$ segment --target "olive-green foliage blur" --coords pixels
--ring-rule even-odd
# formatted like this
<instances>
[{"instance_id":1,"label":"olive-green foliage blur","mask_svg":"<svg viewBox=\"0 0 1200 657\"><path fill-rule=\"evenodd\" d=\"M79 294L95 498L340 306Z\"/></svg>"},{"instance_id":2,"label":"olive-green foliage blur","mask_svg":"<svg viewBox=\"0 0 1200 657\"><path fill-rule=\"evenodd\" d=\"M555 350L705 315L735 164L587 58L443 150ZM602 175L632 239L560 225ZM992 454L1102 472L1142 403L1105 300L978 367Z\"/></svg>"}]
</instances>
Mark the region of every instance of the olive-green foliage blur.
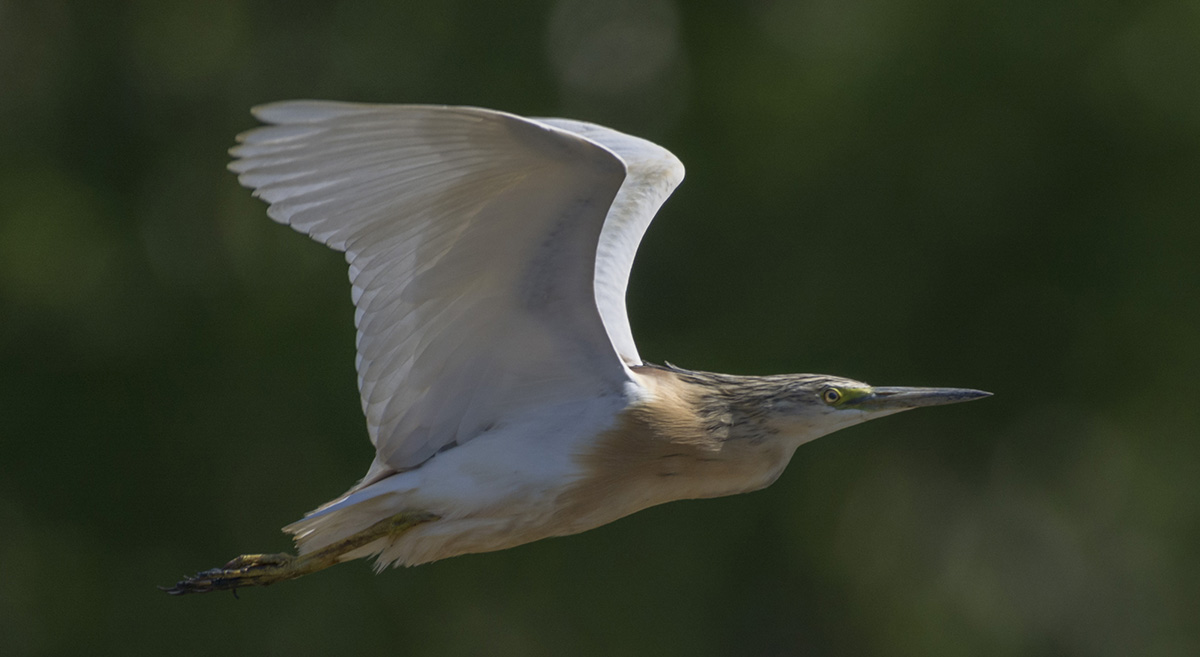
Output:
<instances>
[{"instance_id":1,"label":"olive-green foliage blur","mask_svg":"<svg viewBox=\"0 0 1200 657\"><path fill-rule=\"evenodd\" d=\"M1111 2L900 0L445 2L377 2L0 0L0 654L579 655L1192 655L1200 653L1200 414L1195 382L1200 353L1200 6L1181 0ZM738 373L827 372L882 384L980 387L997 393L991 400L914 412L846 431L805 446L775 486L750 496L664 505L587 534L375 576L362 561L268 589L175 599L154 588L238 554L289 548L278 528L342 491L364 473L371 456L355 388L352 312L342 257L275 223L224 168L234 133L253 127L251 105L287 98L463 104L597 121L660 142L681 157L690 172L643 242L628 301L643 356L688 367Z\"/></svg>"}]
</instances>

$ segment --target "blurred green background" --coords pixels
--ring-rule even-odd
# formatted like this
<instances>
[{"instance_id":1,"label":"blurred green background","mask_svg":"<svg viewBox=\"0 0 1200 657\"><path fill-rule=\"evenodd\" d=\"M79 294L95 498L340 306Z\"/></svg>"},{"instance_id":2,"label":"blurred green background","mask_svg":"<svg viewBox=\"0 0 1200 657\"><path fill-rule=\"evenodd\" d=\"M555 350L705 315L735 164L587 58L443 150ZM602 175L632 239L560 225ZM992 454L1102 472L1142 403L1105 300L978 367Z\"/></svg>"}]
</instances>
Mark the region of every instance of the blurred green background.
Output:
<instances>
[{"instance_id":1,"label":"blurred green background","mask_svg":"<svg viewBox=\"0 0 1200 657\"><path fill-rule=\"evenodd\" d=\"M0 1L0 654L761 655L1200 655L1200 264L1200 4L1185 1L956 3L950 0L762 0L738 3L572 0L554 2ZM660 506L587 534L375 576L363 562L269 589L173 599L154 588L240 553L288 548L278 528L349 487L371 459L354 383L352 310L342 257L275 223L224 168L234 133L253 127L249 106L283 98L463 104L596 121L667 145L690 172L643 242L628 300L643 356L692 368L740 373L829 372L883 384L970 386L995 391L993 400L913 413L845 431L804 447L776 485L753 495Z\"/></svg>"}]
</instances>

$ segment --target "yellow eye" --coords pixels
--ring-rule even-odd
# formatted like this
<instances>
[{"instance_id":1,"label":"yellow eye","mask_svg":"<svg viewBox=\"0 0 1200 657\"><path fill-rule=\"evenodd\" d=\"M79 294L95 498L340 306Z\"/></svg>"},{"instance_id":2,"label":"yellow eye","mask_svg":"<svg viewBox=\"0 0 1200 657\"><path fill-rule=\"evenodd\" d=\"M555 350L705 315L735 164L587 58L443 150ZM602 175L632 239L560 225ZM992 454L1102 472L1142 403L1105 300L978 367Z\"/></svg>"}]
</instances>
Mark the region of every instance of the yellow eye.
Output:
<instances>
[{"instance_id":1,"label":"yellow eye","mask_svg":"<svg viewBox=\"0 0 1200 657\"><path fill-rule=\"evenodd\" d=\"M835 404L842 399L842 394L837 389L831 388L825 391L822 395L824 401L829 404Z\"/></svg>"}]
</instances>

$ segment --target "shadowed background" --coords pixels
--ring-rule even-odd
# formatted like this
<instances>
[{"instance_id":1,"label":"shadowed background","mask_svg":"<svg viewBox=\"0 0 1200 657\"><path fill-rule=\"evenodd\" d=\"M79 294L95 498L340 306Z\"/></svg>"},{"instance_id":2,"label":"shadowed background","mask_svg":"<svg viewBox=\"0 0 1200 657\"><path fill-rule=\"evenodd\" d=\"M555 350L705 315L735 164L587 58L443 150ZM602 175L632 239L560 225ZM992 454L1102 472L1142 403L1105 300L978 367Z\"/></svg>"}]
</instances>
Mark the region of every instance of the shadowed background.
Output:
<instances>
[{"instance_id":1,"label":"shadowed background","mask_svg":"<svg viewBox=\"0 0 1200 657\"><path fill-rule=\"evenodd\" d=\"M292 3L242 0L105 2L0 0L0 654L964 655L1186 655L1200 653L1200 413L1194 385L1200 366L1200 6L1185 1L956 3L949 0L820 0L693 4L650 1ZM969 386L996 392L990 401L904 414L805 445L776 485L753 495L660 506L587 534L375 576L362 561L268 589L172 600L153 588L241 553L287 549L280 527L345 489L365 471L371 455L354 383L352 306L342 257L274 222L224 168L234 133L253 127L249 106L286 98L462 104L596 121L664 144L685 162L689 175L644 239L629 291L630 316L644 357L697 369L742 373L827 372L885 385Z\"/></svg>"}]
</instances>

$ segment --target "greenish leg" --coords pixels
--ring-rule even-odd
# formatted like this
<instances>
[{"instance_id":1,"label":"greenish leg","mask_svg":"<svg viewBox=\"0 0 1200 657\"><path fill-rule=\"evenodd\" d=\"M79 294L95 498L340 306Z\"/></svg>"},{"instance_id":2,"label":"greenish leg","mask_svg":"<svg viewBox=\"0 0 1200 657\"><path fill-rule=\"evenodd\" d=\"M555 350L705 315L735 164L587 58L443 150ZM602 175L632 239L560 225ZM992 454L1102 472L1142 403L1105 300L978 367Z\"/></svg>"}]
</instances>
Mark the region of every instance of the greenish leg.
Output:
<instances>
[{"instance_id":1,"label":"greenish leg","mask_svg":"<svg viewBox=\"0 0 1200 657\"><path fill-rule=\"evenodd\" d=\"M341 556L363 547L383 538L396 537L418 525L438 519L436 515L423 512L402 512L375 524L364 530L316 551L301 555L283 553L242 555L230 561L224 567L202 571L177 583L172 587L159 587L169 594L174 595L236 589L249 586L263 586L300 577L338 564Z\"/></svg>"}]
</instances>

